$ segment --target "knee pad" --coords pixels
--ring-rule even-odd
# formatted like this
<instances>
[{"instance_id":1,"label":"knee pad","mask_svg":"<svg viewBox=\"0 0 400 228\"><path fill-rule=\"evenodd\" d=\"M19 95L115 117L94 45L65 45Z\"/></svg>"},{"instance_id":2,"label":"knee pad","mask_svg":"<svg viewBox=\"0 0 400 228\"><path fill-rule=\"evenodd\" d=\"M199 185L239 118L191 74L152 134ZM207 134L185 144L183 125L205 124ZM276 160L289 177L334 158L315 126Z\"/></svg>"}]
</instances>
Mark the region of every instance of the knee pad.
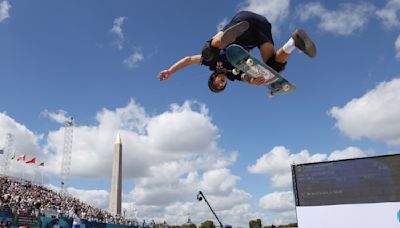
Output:
<instances>
[{"instance_id":1,"label":"knee pad","mask_svg":"<svg viewBox=\"0 0 400 228\"><path fill-rule=\"evenodd\" d=\"M211 40L210 40L206 42L202 50L201 54L202 60L202 64L207 65L209 65L206 63L209 63L214 62L217 58L219 54L220 51L221 50L215 47L211 46Z\"/></svg>"},{"instance_id":2,"label":"knee pad","mask_svg":"<svg viewBox=\"0 0 400 228\"><path fill-rule=\"evenodd\" d=\"M266 64L275 70L275 71L280 72L284 70L286 65L286 61L285 63L280 63L275 61L275 55L274 55L269 59L268 60Z\"/></svg>"}]
</instances>

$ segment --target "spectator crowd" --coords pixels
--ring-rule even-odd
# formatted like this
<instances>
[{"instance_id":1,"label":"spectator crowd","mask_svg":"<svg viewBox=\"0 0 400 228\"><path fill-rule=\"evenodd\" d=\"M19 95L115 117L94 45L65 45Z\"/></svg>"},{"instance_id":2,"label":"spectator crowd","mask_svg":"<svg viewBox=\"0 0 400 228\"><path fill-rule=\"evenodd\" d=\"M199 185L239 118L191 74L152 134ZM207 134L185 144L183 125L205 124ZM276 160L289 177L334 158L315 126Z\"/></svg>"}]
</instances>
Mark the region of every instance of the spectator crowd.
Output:
<instances>
[{"instance_id":1,"label":"spectator crowd","mask_svg":"<svg viewBox=\"0 0 400 228\"><path fill-rule=\"evenodd\" d=\"M39 185L32 184L31 182L6 176L0 176L0 207L9 207L12 211L13 214L19 214L32 215L37 217L44 216L48 216L60 218L72 218L76 210L80 219L92 222L127 225L135 225L136 221L125 219L118 215L114 216L108 212L82 202L78 199L69 195L61 193Z\"/></svg>"}]
</instances>

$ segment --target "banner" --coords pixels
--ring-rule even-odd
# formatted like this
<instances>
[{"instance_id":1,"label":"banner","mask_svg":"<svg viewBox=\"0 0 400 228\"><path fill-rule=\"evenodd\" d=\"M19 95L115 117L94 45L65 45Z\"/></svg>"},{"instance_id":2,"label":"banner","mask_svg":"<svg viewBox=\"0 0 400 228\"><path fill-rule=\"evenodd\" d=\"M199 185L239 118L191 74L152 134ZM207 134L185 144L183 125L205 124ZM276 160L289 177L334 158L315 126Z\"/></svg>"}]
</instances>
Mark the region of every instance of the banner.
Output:
<instances>
[{"instance_id":1,"label":"banner","mask_svg":"<svg viewBox=\"0 0 400 228\"><path fill-rule=\"evenodd\" d=\"M35 216L27 215L20 214L15 217L15 222L17 225L18 226L26 226L30 228L39 228L39 221Z\"/></svg>"}]
</instances>

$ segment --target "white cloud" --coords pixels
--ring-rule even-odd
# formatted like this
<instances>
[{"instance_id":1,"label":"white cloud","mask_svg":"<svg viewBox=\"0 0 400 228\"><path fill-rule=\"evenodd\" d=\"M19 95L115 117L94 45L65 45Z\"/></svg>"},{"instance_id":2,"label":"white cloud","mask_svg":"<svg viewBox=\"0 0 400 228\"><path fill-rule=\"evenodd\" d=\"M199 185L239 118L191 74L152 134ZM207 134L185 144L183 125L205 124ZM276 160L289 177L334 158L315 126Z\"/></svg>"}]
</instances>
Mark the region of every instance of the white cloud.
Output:
<instances>
[{"instance_id":1,"label":"white cloud","mask_svg":"<svg viewBox=\"0 0 400 228\"><path fill-rule=\"evenodd\" d=\"M340 5L339 9L332 11L330 11L324 7L321 3L315 2L311 2L302 6L297 9L297 13L303 22L315 17L320 19L318 26L321 30L341 35L350 35L356 31L362 29L368 21L375 10L375 6L369 3L357 3L359 4L348 3Z\"/></svg>"},{"instance_id":2,"label":"white cloud","mask_svg":"<svg viewBox=\"0 0 400 228\"><path fill-rule=\"evenodd\" d=\"M271 176L272 185L275 187L286 187L291 186L291 174L290 176L291 168L290 170L291 164L297 164L301 163L316 162L322 161L326 159L326 154L318 154L312 155L306 150L301 151L297 154L291 154L289 150L284 147L280 146L279 147L275 147L269 152L263 155L261 158L257 159L256 164L248 167L248 171L251 173L266 174L270 174Z\"/></svg>"},{"instance_id":3,"label":"white cloud","mask_svg":"<svg viewBox=\"0 0 400 228\"><path fill-rule=\"evenodd\" d=\"M279 217L275 218L273 224L285 224L294 223L296 220L297 222L296 213L293 209L292 211L287 211L279 213Z\"/></svg>"},{"instance_id":4,"label":"white cloud","mask_svg":"<svg viewBox=\"0 0 400 228\"><path fill-rule=\"evenodd\" d=\"M400 59L400 35L399 35L396 40L395 43L396 57L399 61Z\"/></svg>"},{"instance_id":5,"label":"white cloud","mask_svg":"<svg viewBox=\"0 0 400 228\"><path fill-rule=\"evenodd\" d=\"M40 114L58 123L63 124L65 121L70 120L70 117L67 117L67 112L63 110L58 110L55 112L50 112L47 110L45 110Z\"/></svg>"},{"instance_id":6,"label":"white cloud","mask_svg":"<svg viewBox=\"0 0 400 228\"><path fill-rule=\"evenodd\" d=\"M217 128L211 123L205 108L200 103L196 111L196 103L186 102L182 106L172 105L170 110L155 116L149 116L142 107L131 100L126 107L113 110L104 109L95 115L99 125L93 126L75 126L74 131L71 175L90 178L110 178L110 173L114 138L117 134L121 135L124 148L123 163L124 174L127 179L137 177L144 177L151 174L151 166L161 165L165 162L174 161L194 156L200 157L210 153L214 154L220 151L215 140L219 137ZM44 149L49 155L48 159L52 161L47 168L49 172L55 173L59 166L63 147L63 128L48 133L47 143ZM197 132L191 133L194 126Z\"/></svg>"},{"instance_id":7,"label":"white cloud","mask_svg":"<svg viewBox=\"0 0 400 228\"><path fill-rule=\"evenodd\" d=\"M284 188L290 186L291 186L292 182L292 176L290 172L286 172L279 174L275 174L271 177L271 181L272 181L274 187L280 188Z\"/></svg>"},{"instance_id":8,"label":"white cloud","mask_svg":"<svg viewBox=\"0 0 400 228\"><path fill-rule=\"evenodd\" d=\"M109 196L109 192L108 192L104 190L87 190L79 189L72 187L68 187L67 190L68 194L78 199L84 203L88 204L97 208L106 209L108 208ZM61 188L59 186L55 186L51 184L45 184L46 187L56 192L60 192ZM125 206L129 206L125 204L123 207Z\"/></svg>"},{"instance_id":9,"label":"white cloud","mask_svg":"<svg viewBox=\"0 0 400 228\"><path fill-rule=\"evenodd\" d=\"M98 208L108 208L109 194L107 191L103 190L86 190L78 189L71 187L68 188L68 193L75 197L80 199L83 202Z\"/></svg>"},{"instance_id":10,"label":"white cloud","mask_svg":"<svg viewBox=\"0 0 400 228\"><path fill-rule=\"evenodd\" d=\"M272 25L273 30L278 31L279 31L279 27L282 23L287 17L289 13L289 10L290 0L267 0L269 1L263 0L246 0L244 4L240 7L240 10L246 10L254 12L259 14L265 16Z\"/></svg>"},{"instance_id":11,"label":"white cloud","mask_svg":"<svg viewBox=\"0 0 400 228\"><path fill-rule=\"evenodd\" d=\"M240 179L238 176L235 176L230 173L230 170L224 168L222 169L210 170L203 174L203 179L201 183L200 184L200 189L204 189L203 190L212 194L215 193L226 193L226 192L231 190L236 184L237 180Z\"/></svg>"},{"instance_id":12,"label":"white cloud","mask_svg":"<svg viewBox=\"0 0 400 228\"><path fill-rule=\"evenodd\" d=\"M141 204L148 205L167 205L176 201L177 197L181 200L188 200L192 199L198 190L202 189L208 193L220 195L225 194L229 194L234 186L238 178L230 173L226 166L231 164L230 157L218 156L208 156L207 162L215 162L219 160L225 160L225 164L224 168L215 167L213 163L203 163L207 161L198 162L198 159L184 159L176 161L163 162L150 168L148 177L139 178L136 182L135 188L130 194L132 199ZM202 170L206 170L202 176L197 173Z\"/></svg>"},{"instance_id":13,"label":"white cloud","mask_svg":"<svg viewBox=\"0 0 400 228\"><path fill-rule=\"evenodd\" d=\"M285 192L276 192L270 193L262 197L259 201L259 203L260 207L269 211L276 212L280 212L289 211L293 210L295 206L293 192L291 191L287 191Z\"/></svg>"},{"instance_id":14,"label":"white cloud","mask_svg":"<svg viewBox=\"0 0 400 228\"><path fill-rule=\"evenodd\" d=\"M154 118L149 122L147 130L150 137L155 147L162 149L171 153L178 153L183 152L187 153L189 151L196 152L199 148L203 151L213 151L217 150L216 145L216 141L219 137L217 126L212 125L211 120L208 116L208 110L204 105L200 105L198 112L193 112L189 106L193 105L187 102L183 106L171 105L171 112L166 112Z\"/></svg>"},{"instance_id":15,"label":"white cloud","mask_svg":"<svg viewBox=\"0 0 400 228\"><path fill-rule=\"evenodd\" d=\"M229 21L227 20L229 19L225 18L217 25L217 31L221 31L225 25L227 25Z\"/></svg>"},{"instance_id":16,"label":"white cloud","mask_svg":"<svg viewBox=\"0 0 400 228\"><path fill-rule=\"evenodd\" d=\"M400 106L395 104L400 104L400 79L394 79L388 82L382 82L375 88L365 94L361 97L352 100L342 107L333 107L329 112L331 116L337 120L335 126L346 135L353 139L357 139L364 137L378 141L382 141L388 144L395 145L400 145Z\"/></svg>"},{"instance_id":17,"label":"white cloud","mask_svg":"<svg viewBox=\"0 0 400 228\"><path fill-rule=\"evenodd\" d=\"M6 19L10 17L9 12L9 11L11 8L11 6L7 0L5 0L0 3L0 22L1 22Z\"/></svg>"},{"instance_id":18,"label":"white cloud","mask_svg":"<svg viewBox=\"0 0 400 228\"><path fill-rule=\"evenodd\" d=\"M295 163L297 164L301 163L316 162L322 161L326 159L326 154L319 154L311 155L307 150L303 150L297 154L290 154L290 151L286 148L282 146L278 146L280 147L275 147L269 152L258 159L255 165L249 167L248 170L252 173L263 173L286 172L290 165Z\"/></svg>"},{"instance_id":19,"label":"white cloud","mask_svg":"<svg viewBox=\"0 0 400 228\"><path fill-rule=\"evenodd\" d=\"M31 131L25 126L17 122L13 119L4 113L0 113L0 148L2 148L7 138L7 134L11 134L13 137L12 148L9 148L13 151L7 151L7 153L11 153L10 156L15 150L16 156L26 154L29 159L36 155L38 160L42 158L42 150L40 147L39 143L43 138L43 134L37 134ZM30 174L30 177L34 176L34 169L28 169L29 165L21 161L12 160L8 162L9 166L9 174L13 176L22 177L23 174ZM1 165L5 164L4 163L5 156L0 156L1 161Z\"/></svg>"},{"instance_id":20,"label":"white cloud","mask_svg":"<svg viewBox=\"0 0 400 228\"><path fill-rule=\"evenodd\" d=\"M276 214L279 216L270 219L269 223L276 224L285 224L292 223L296 220L295 207L294 196L292 191L287 191L283 192L274 192L267 194L260 199L258 203L259 203L260 208L264 209L269 215Z\"/></svg>"},{"instance_id":21,"label":"white cloud","mask_svg":"<svg viewBox=\"0 0 400 228\"><path fill-rule=\"evenodd\" d=\"M357 158L366 157L367 155L367 153L358 148L354 147L349 147L344 150L341 151L337 150L334 151L329 155L328 160L340 160L344 159Z\"/></svg>"},{"instance_id":22,"label":"white cloud","mask_svg":"<svg viewBox=\"0 0 400 228\"><path fill-rule=\"evenodd\" d=\"M127 18L125 17L117 17L119 18L115 18L114 20L112 29L110 31L117 36L117 38L114 42L113 44L119 49L123 49L123 45L125 41L125 37L124 36L122 27L123 23Z\"/></svg>"},{"instance_id":23,"label":"white cloud","mask_svg":"<svg viewBox=\"0 0 400 228\"><path fill-rule=\"evenodd\" d=\"M251 198L250 194L242 190L236 189L235 186L238 177L231 174L229 169L225 168L215 168L213 164L205 161L201 162L186 159L179 161L173 161L159 165L154 165L151 170L151 175L146 178L140 178L135 183L135 187L129 194L129 199L134 200L140 216L151 218L151 215L155 215L157 219L162 221L164 217L168 217L167 221L173 224L182 224L185 222L189 213L192 220L198 223L207 219L213 219L207 206L204 202L197 202L195 197L201 189L216 212L227 221L231 222L235 220L236 224L241 224L247 220L238 221L236 211L238 208L242 208L244 214L249 214L253 215L253 209L247 205L247 201ZM215 159L214 162L221 160L228 160L222 163L231 164L231 157L220 157ZM202 176L198 172L204 169L204 172Z\"/></svg>"},{"instance_id":24,"label":"white cloud","mask_svg":"<svg viewBox=\"0 0 400 228\"><path fill-rule=\"evenodd\" d=\"M290 187L292 183L291 168L291 164L297 164L317 162L332 160L344 159L347 158L363 157L367 154L360 149L353 147L346 148L342 151L336 150L330 154L326 154L318 153L311 155L308 150L303 150L296 154L292 154L287 148L281 146L275 147L270 151L257 159L256 164L252 165L247 168L250 173L265 174L269 174L271 178L272 186L279 188L286 188Z\"/></svg>"},{"instance_id":25,"label":"white cloud","mask_svg":"<svg viewBox=\"0 0 400 228\"><path fill-rule=\"evenodd\" d=\"M377 11L376 13L379 18L383 20L384 25L389 28L394 27L400 26L400 21L397 15L398 11L400 11L400 0L389 0L385 7L382 9Z\"/></svg>"},{"instance_id":26,"label":"white cloud","mask_svg":"<svg viewBox=\"0 0 400 228\"><path fill-rule=\"evenodd\" d=\"M144 57L143 53L139 52L140 51L135 51L127 58L122 62L127 65L129 68L133 68L137 67L139 62L143 61Z\"/></svg>"}]
</instances>

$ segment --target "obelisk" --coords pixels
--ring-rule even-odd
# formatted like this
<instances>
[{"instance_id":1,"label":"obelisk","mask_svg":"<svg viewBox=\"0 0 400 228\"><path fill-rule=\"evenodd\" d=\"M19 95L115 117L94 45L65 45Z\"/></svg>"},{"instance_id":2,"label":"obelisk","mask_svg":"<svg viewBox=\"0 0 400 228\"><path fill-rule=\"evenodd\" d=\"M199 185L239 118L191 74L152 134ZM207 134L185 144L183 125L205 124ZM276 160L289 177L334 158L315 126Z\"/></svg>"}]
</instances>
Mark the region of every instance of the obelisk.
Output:
<instances>
[{"instance_id":1,"label":"obelisk","mask_svg":"<svg viewBox=\"0 0 400 228\"><path fill-rule=\"evenodd\" d=\"M121 140L120 135L118 135L115 141L114 150L113 162L112 171L112 182L109 206L110 213L113 215L121 215L121 209L122 187L122 144Z\"/></svg>"}]
</instances>

